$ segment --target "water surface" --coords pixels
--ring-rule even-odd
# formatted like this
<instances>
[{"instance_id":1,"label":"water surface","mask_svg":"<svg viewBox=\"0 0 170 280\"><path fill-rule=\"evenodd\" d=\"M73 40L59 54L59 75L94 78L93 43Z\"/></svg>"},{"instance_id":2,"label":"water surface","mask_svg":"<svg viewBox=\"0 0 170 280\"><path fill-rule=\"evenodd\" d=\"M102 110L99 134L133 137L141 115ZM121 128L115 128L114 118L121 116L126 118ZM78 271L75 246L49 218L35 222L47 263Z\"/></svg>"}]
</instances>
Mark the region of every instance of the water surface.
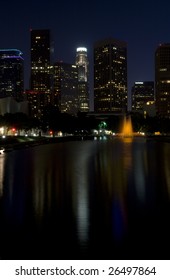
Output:
<instances>
[{"instance_id":1,"label":"water surface","mask_svg":"<svg viewBox=\"0 0 170 280\"><path fill-rule=\"evenodd\" d=\"M0 259L6 259L166 259L170 259L170 143L149 142L144 139L139 139L132 141L123 141L119 139L92 141L76 141L44 145L21 150L17 150L0 156Z\"/></svg>"}]
</instances>

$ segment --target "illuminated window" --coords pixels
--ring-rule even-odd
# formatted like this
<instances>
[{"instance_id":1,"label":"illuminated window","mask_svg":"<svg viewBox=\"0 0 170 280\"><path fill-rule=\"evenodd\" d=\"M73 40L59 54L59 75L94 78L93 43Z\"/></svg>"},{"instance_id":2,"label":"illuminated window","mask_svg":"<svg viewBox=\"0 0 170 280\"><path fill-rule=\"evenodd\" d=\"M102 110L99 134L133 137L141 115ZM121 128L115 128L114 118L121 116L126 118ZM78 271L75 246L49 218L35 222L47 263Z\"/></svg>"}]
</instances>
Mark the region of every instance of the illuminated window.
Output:
<instances>
[{"instance_id":1,"label":"illuminated window","mask_svg":"<svg viewBox=\"0 0 170 280\"><path fill-rule=\"evenodd\" d=\"M167 71L167 68L162 68L158 70L161 72Z\"/></svg>"}]
</instances>

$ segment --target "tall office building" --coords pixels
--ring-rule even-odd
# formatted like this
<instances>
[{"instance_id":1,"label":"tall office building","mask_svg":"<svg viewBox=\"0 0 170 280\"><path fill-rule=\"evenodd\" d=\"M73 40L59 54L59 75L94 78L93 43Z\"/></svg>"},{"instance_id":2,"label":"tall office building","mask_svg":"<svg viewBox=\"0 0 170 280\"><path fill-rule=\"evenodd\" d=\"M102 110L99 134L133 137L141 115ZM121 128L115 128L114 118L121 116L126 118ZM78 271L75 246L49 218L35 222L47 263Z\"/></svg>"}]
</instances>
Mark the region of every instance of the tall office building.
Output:
<instances>
[{"instance_id":1,"label":"tall office building","mask_svg":"<svg viewBox=\"0 0 170 280\"><path fill-rule=\"evenodd\" d=\"M23 101L24 85L24 62L21 51L17 49L1 49L0 52L0 98L11 97L12 97L17 101Z\"/></svg>"},{"instance_id":2,"label":"tall office building","mask_svg":"<svg viewBox=\"0 0 170 280\"><path fill-rule=\"evenodd\" d=\"M36 118L41 119L42 115L43 117L45 102L45 95L44 93L32 90L26 90L26 94L28 102L29 112L29 116L33 118Z\"/></svg>"},{"instance_id":3,"label":"tall office building","mask_svg":"<svg viewBox=\"0 0 170 280\"><path fill-rule=\"evenodd\" d=\"M156 103L156 107L157 115L163 117L170 117L170 43L166 44L162 44L156 49L155 56L155 85Z\"/></svg>"},{"instance_id":4,"label":"tall office building","mask_svg":"<svg viewBox=\"0 0 170 280\"><path fill-rule=\"evenodd\" d=\"M127 45L125 42L116 40L111 38L111 39L99 41L94 44L94 108L95 112L114 112L118 111L122 112L127 110Z\"/></svg>"},{"instance_id":5,"label":"tall office building","mask_svg":"<svg viewBox=\"0 0 170 280\"><path fill-rule=\"evenodd\" d=\"M144 108L146 104L146 103L150 102L154 102L154 82L152 81L137 81L139 82L135 82L132 88L132 110L136 111L143 112Z\"/></svg>"},{"instance_id":6,"label":"tall office building","mask_svg":"<svg viewBox=\"0 0 170 280\"><path fill-rule=\"evenodd\" d=\"M76 60L75 64L76 64L78 71L78 101L79 111L84 112L88 112L89 110L89 69L89 63L87 55L87 48L83 47L79 47L76 51Z\"/></svg>"},{"instance_id":7,"label":"tall office building","mask_svg":"<svg viewBox=\"0 0 170 280\"><path fill-rule=\"evenodd\" d=\"M59 110L63 113L67 113L72 115L76 115L79 109L78 102L78 77L77 66L72 64L60 62L56 62L54 65L54 105L55 105L61 109Z\"/></svg>"},{"instance_id":8,"label":"tall office building","mask_svg":"<svg viewBox=\"0 0 170 280\"><path fill-rule=\"evenodd\" d=\"M34 104L35 108L34 109L35 112L37 109L37 113L34 114L39 118L43 115L43 111L45 106L51 102L51 84L52 86L51 79L52 78L51 71L51 48L50 31L48 30L31 30L31 79L30 90L35 93L34 94L34 99L37 100Z\"/></svg>"}]
</instances>

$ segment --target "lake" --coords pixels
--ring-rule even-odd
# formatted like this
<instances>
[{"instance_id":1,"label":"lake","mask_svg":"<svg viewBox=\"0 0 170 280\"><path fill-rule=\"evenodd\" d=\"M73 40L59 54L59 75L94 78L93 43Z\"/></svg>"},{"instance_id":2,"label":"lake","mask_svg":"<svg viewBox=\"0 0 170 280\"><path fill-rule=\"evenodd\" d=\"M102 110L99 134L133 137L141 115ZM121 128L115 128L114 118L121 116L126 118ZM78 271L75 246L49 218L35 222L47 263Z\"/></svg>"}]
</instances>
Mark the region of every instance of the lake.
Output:
<instances>
[{"instance_id":1,"label":"lake","mask_svg":"<svg viewBox=\"0 0 170 280\"><path fill-rule=\"evenodd\" d=\"M43 145L14 151L0 155L0 259L7 259L90 259L170 259L170 143L160 142L154 140L148 141L144 138L128 139L118 139L111 139L59 142L61 143Z\"/></svg>"}]
</instances>

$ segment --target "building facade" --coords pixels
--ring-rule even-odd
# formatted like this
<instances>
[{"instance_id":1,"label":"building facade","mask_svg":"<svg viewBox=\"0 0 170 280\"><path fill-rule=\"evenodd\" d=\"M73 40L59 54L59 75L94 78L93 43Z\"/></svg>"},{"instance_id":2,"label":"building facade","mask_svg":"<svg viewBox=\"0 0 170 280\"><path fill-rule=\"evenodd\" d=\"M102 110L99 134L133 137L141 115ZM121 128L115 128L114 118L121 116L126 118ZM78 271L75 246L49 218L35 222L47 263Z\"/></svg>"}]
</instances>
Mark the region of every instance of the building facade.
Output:
<instances>
[{"instance_id":1,"label":"building facade","mask_svg":"<svg viewBox=\"0 0 170 280\"><path fill-rule=\"evenodd\" d=\"M54 104L59 107L59 110L63 113L67 113L72 115L76 115L79 110L78 99L78 71L77 66L72 64L61 62L56 62L54 65Z\"/></svg>"},{"instance_id":2,"label":"building facade","mask_svg":"<svg viewBox=\"0 0 170 280\"><path fill-rule=\"evenodd\" d=\"M170 45L169 43L167 44L162 44L156 49L155 56L155 86L156 106L156 111L158 116L163 117L170 117Z\"/></svg>"},{"instance_id":3,"label":"building facade","mask_svg":"<svg viewBox=\"0 0 170 280\"><path fill-rule=\"evenodd\" d=\"M133 111L137 111L143 113L145 104L147 103L154 102L155 98L154 97L154 81L137 81L139 82L135 82L132 88L131 97L132 95L132 109Z\"/></svg>"},{"instance_id":4,"label":"building facade","mask_svg":"<svg viewBox=\"0 0 170 280\"><path fill-rule=\"evenodd\" d=\"M108 112L127 111L127 45L125 42L116 40L111 38L106 40L99 41L94 44L94 112Z\"/></svg>"},{"instance_id":5,"label":"building facade","mask_svg":"<svg viewBox=\"0 0 170 280\"><path fill-rule=\"evenodd\" d=\"M75 63L77 67L78 73L78 103L79 111L82 112L88 112L89 110L89 63L87 55L87 48L82 47L78 47L76 51L76 59Z\"/></svg>"},{"instance_id":6,"label":"building facade","mask_svg":"<svg viewBox=\"0 0 170 280\"><path fill-rule=\"evenodd\" d=\"M30 90L26 90L26 94L28 102L29 112L30 117L34 118L38 118L39 119L43 116L44 110L45 103L46 105L45 94L42 92Z\"/></svg>"},{"instance_id":7,"label":"building facade","mask_svg":"<svg viewBox=\"0 0 170 280\"><path fill-rule=\"evenodd\" d=\"M24 91L24 62L21 51L17 49L1 49L0 52L0 98L11 97L13 97L17 102L23 101Z\"/></svg>"},{"instance_id":8,"label":"building facade","mask_svg":"<svg viewBox=\"0 0 170 280\"><path fill-rule=\"evenodd\" d=\"M33 109L35 113L36 117L41 118L43 114L43 110L45 106L49 104L51 102L52 84L52 78L51 55L51 46L50 31L48 30L31 30L31 71L30 88L31 92L34 92L34 107ZM37 97L37 102L36 100Z\"/></svg>"}]
</instances>

